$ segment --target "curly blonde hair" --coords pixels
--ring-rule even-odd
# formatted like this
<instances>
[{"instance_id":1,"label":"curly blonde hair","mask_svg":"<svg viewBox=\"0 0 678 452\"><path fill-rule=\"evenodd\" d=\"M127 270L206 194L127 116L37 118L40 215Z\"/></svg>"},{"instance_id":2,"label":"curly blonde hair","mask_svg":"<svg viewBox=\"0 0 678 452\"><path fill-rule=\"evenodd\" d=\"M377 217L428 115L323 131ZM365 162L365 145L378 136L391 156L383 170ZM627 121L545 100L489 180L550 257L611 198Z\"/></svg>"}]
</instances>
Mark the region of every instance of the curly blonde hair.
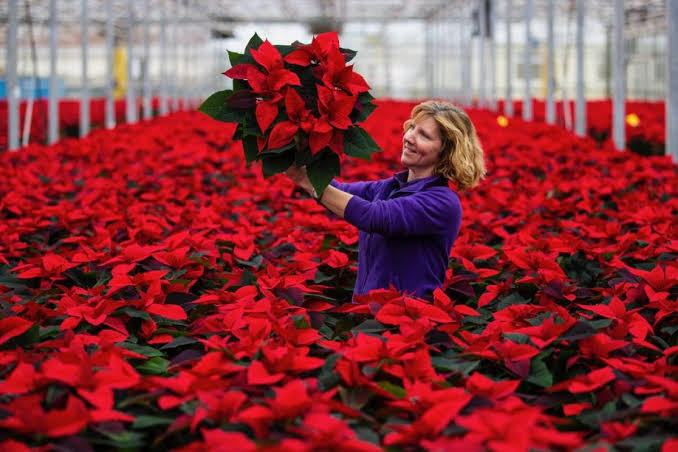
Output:
<instances>
[{"instance_id":1,"label":"curly blonde hair","mask_svg":"<svg viewBox=\"0 0 678 452\"><path fill-rule=\"evenodd\" d=\"M411 112L411 118L404 122L404 130L408 129L412 123L429 116L437 122L442 136L442 151L434 172L454 182L459 188L463 190L475 187L486 174L484 159L484 153L478 138L475 128L467 114L461 109L448 102L429 100L416 105Z\"/></svg>"}]
</instances>

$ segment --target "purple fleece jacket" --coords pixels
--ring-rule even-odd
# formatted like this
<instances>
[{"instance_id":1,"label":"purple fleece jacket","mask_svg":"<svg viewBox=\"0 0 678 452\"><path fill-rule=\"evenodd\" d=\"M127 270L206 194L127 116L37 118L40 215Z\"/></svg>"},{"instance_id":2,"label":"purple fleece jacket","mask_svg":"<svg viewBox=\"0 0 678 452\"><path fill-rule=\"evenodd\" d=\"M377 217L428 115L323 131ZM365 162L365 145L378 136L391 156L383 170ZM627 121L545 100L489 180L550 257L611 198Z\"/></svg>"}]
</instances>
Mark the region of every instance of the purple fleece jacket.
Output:
<instances>
[{"instance_id":1,"label":"purple fleece jacket","mask_svg":"<svg viewBox=\"0 0 678 452\"><path fill-rule=\"evenodd\" d=\"M429 299L434 289L443 285L451 248L459 232L462 214L461 203L456 193L448 187L446 179L436 175L407 183L408 171L403 171L390 178L371 182L339 183L333 180L330 185L354 195L345 208L344 219L359 229L359 250L357 279L354 294L363 294L376 288L388 288L391 283L396 289Z\"/></svg>"}]
</instances>

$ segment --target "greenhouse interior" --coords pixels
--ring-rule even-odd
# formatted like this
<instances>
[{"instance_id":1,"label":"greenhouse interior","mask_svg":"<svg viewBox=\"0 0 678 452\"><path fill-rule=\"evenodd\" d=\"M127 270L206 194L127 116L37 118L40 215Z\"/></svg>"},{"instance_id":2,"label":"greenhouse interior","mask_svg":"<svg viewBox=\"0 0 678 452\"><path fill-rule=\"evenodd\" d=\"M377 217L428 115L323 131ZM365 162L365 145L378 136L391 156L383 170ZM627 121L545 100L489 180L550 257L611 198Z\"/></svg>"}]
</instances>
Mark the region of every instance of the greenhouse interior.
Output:
<instances>
[{"instance_id":1,"label":"greenhouse interior","mask_svg":"<svg viewBox=\"0 0 678 452\"><path fill-rule=\"evenodd\" d=\"M17 451L437 451L678 451L678 0L3 0L0 4L0 328L0 450Z\"/></svg>"}]
</instances>

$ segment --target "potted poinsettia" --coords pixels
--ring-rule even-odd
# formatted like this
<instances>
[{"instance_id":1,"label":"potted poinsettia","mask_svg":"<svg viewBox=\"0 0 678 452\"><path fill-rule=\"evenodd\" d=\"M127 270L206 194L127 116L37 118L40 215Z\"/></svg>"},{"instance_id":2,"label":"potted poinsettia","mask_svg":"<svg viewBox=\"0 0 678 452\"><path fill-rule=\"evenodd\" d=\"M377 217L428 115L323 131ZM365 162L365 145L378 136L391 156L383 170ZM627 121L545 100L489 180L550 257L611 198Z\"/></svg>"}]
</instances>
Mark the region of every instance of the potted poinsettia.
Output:
<instances>
[{"instance_id":1,"label":"potted poinsettia","mask_svg":"<svg viewBox=\"0 0 678 452\"><path fill-rule=\"evenodd\" d=\"M231 67L223 74L233 79L233 89L216 92L204 101L199 110L220 121L239 123L233 138L241 140L247 162L261 161L264 178L285 171L292 165L306 166L309 178L317 192L321 192L340 171L340 162L345 154L369 160L371 154L380 150L376 143L359 124L367 118L375 108L368 84L348 63L356 55L355 51L339 47L338 33L330 32L315 36L310 44L274 45L254 34L247 44L244 53L229 52Z\"/></svg>"}]
</instances>

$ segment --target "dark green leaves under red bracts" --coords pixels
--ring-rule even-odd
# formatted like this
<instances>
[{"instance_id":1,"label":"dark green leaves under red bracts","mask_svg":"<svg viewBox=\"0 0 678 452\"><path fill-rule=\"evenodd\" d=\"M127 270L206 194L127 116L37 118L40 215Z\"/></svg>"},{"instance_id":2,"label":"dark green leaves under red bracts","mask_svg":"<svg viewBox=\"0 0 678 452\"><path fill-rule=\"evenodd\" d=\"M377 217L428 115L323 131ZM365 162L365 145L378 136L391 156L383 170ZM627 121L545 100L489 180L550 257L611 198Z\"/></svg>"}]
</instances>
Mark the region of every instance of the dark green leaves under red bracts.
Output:
<instances>
[{"instance_id":1,"label":"dark green leaves under red bracts","mask_svg":"<svg viewBox=\"0 0 678 452\"><path fill-rule=\"evenodd\" d=\"M328 215L315 201L299 194L285 177L262 178L257 166L244 167L241 144L233 140L234 128L187 112L109 131L95 131L87 138L0 156L0 407L1 449L206 450L227 446L237 451L387 450L569 450L670 451L675 449L678 411L678 286L677 171L668 159L624 154L569 135L560 129L513 119L509 128L500 127L492 113L469 111L486 150L490 175L475 191L460 194L465 213L462 231L453 249L444 287L428 302L385 289L350 300L355 277L358 233L353 227ZM385 178L399 167L402 126L414 104L384 101L364 126L386 151L368 162L344 159L346 181ZM303 128L304 116L293 118Z\"/></svg>"}]
</instances>

